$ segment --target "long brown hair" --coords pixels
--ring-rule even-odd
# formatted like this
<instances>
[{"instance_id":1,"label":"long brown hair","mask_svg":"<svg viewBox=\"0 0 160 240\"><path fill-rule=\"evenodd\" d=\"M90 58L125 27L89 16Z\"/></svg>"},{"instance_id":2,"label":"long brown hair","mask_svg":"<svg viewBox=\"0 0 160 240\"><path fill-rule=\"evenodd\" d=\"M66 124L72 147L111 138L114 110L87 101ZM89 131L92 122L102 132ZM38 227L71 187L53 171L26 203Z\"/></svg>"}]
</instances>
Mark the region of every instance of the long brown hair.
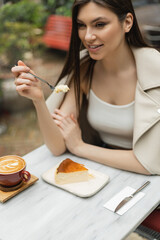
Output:
<instances>
[{"instance_id":1,"label":"long brown hair","mask_svg":"<svg viewBox=\"0 0 160 240\"><path fill-rule=\"evenodd\" d=\"M69 50L67 55L66 62L58 80L58 81L63 78L63 77L72 73L72 77L74 82L76 101L78 111L80 111L80 59L81 41L78 35L78 33L77 18L80 7L81 7L90 2L92 2L99 5L109 9L116 14L120 22L124 21L127 14L127 13L131 13L133 16L133 25L131 29L127 34L126 32L126 40L130 46L137 47L147 47L147 45L143 39L142 35L140 31L134 10L131 0L75 0L73 4L72 11L72 30ZM95 62L95 60L91 59L88 54L88 60L89 62L88 69L86 72L86 76L88 76L89 85L91 85L91 76Z\"/></svg>"}]
</instances>

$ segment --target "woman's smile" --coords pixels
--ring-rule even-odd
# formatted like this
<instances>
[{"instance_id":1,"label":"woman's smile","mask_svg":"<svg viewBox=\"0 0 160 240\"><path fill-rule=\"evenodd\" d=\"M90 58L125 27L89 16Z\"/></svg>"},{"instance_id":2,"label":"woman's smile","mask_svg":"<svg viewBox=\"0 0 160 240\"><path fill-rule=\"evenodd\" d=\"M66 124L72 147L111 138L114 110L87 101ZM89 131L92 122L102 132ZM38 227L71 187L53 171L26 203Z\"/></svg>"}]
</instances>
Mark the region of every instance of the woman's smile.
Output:
<instances>
[{"instance_id":1,"label":"woman's smile","mask_svg":"<svg viewBox=\"0 0 160 240\"><path fill-rule=\"evenodd\" d=\"M87 45L87 48L89 51L94 53L99 51L100 50L101 50L104 45L102 44L98 44L100 45Z\"/></svg>"}]
</instances>

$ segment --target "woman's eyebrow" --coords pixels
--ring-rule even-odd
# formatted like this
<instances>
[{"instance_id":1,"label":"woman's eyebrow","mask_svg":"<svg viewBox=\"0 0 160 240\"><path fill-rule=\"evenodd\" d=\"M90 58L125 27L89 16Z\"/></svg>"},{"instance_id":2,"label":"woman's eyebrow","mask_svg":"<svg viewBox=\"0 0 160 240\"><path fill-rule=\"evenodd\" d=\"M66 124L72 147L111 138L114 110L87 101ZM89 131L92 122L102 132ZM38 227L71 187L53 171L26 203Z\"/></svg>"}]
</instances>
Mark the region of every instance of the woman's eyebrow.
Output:
<instances>
[{"instance_id":1,"label":"woman's eyebrow","mask_svg":"<svg viewBox=\"0 0 160 240\"><path fill-rule=\"evenodd\" d=\"M93 23L100 20L105 20L106 22L107 18L103 17L99 17L95 19L90 22ZM83 21L77 18L77 22L83 22Z\"/></svg>"}]
</instances>

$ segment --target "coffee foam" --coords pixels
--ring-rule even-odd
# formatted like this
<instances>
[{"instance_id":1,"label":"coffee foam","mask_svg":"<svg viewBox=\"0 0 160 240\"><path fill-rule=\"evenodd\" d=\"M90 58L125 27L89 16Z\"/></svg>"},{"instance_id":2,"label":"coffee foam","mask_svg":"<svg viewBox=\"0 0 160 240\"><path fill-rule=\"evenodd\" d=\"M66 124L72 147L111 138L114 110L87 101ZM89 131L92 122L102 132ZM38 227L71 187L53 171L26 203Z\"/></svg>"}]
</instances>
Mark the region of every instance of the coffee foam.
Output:
<instances>
[{"instance_id":1,"label":"coffee foam","mask_svg":"<svg viewBox=\"0 0 160 240\"><path fill-rule=\"evenodd\" d=\"M11 173L17 172L24 168L25 167L25 163L23 159L12 157L8 157L7 159L3 158L5 159L0 159L0 173L6 174Z\"/></svg>"}]
</instances>

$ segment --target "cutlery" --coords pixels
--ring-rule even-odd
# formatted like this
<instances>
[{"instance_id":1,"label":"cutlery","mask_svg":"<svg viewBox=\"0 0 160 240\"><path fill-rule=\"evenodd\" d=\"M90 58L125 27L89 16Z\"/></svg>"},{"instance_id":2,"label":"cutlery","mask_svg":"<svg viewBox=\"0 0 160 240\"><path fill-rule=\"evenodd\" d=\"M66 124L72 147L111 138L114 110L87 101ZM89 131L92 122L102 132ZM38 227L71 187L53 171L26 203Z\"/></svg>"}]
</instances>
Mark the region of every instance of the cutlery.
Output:
<instances>
[{"instance_id":1,"label":"cutlery","mask_svg":"<svg viewBox=\"0 0 160 240\"><path fill-rule=\"evenodd\" d=\"M138 193L145 187L149 184L150 184L150 181L145 182L140 188L139 188L129 196L124 198L118 205L115 209L114 211L115 213L123 206L128 202Z\"/></svg>"},{"instance_id":2,"label":"cutlery","mask_svg":"<svg viewBox=\"0 0 160 240\"><path fill-rule=\"evenodd\" d=\"M27 72L30 74L41 81L45 83L49 86L51 90L54 90L56 88L50 84L45 80L41 78L30 72Z\"/></svg>"}]
</instances>

